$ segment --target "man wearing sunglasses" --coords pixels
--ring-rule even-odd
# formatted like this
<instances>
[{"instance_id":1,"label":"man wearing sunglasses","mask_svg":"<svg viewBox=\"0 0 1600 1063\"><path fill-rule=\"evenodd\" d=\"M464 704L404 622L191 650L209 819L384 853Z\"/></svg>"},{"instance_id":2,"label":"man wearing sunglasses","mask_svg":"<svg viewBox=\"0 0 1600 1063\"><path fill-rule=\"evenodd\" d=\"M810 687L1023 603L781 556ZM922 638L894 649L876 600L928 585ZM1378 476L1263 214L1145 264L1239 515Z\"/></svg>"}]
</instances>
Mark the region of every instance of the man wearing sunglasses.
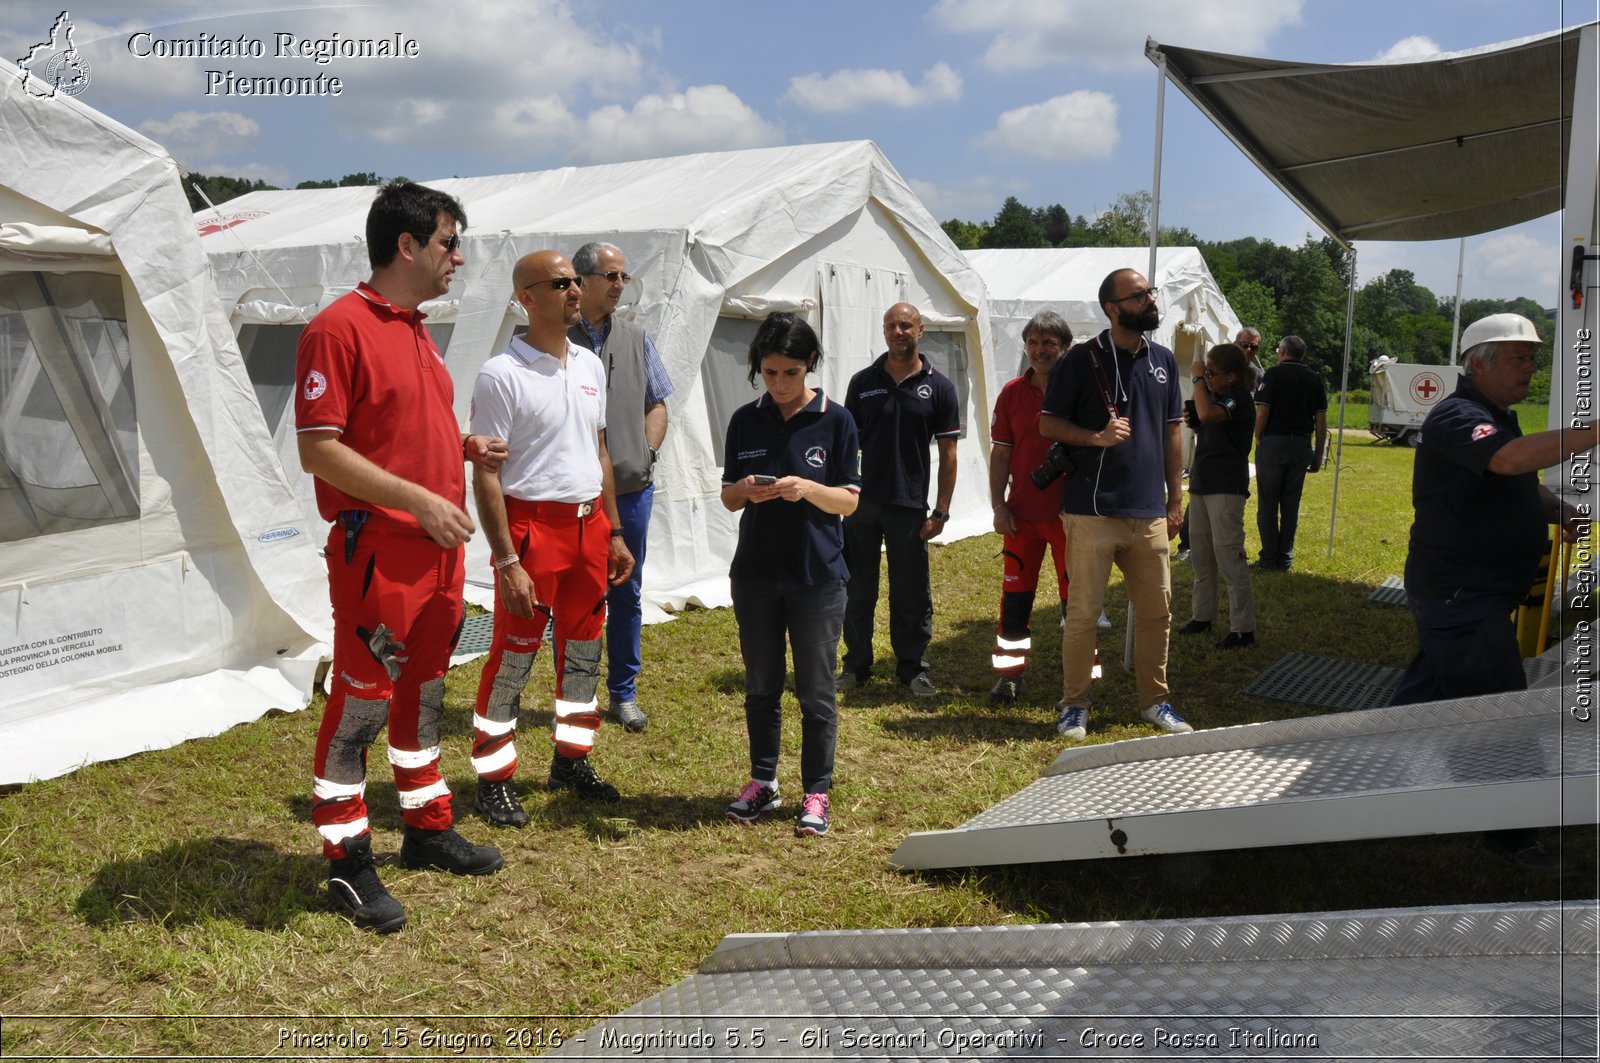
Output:
<instances>
[{"instance_id":1,"label":"man wearing sunglasses","mask_svg":"<svg viewBox=\"0 0 1600 1063\"><path fill-rule=\"evenodd\" d=\"M630 579L613 587L608 595L606 635L608 704L612 717L629 732L643 732L649 719L638 706L636 684L641 665L642 577L653 502L653 468L669 422L665 399L673 393L672 384L652 339L640 325L613 315L630 277L622 250L609 243L589 242L572 255L572 267L584 279L578 322L569 329L569 339L594 351L605 365L607 380L607 442L613 465L616 499L624 541L635 562Z\"/></svg>"},{"instance_id":2,"label":"man wearing sunglasses","mask_svg":"<svg viewBox=\"0 0 1600 1063\"><path fill-rule=\"evenodd\" d=\"M1072 586L1063 638L1064 683L1057 732L1072 742L1085 740L1098 619L1113 563L1122 571L1135 621L1133 666L1142 718L1167 732L1180 733L1193 730L1172 707L1166 676L1170 611L1169 543L1182 521L1181 466L1182 402L1174 354L1145 336L1161 322L1154 289L1136 269L1121 269L1106 276L1097 295L1111 326L1089 341L1075 345L1052 368L1042 405L1039 432L1070 447L1076 467L1064 477L1062 509Z\"/></svg>"},{"instance_id":3,"label":"man wearing sunglasses","mask_svg":"<svg viewBox=\"0 0 1600 1063\"><path fill-rule=\"evenodd\" d=\"M633 565L617 510L607 440L607 398L604 366L591 350L569 339L569 329L578 322L583 279L558 251L540 251L518 260L512 273L515 298L527 313L528 330L481 368L472 393L472 428L508 439L508 456L501 469L475 468L473 487L497 579L493 637L476 695L472 763L480 777L474 807L494 825L521 827L528 821L513 781L518 764L514 733L522 690L553 616L556 682L549 789L573 789L582 800L611 803L619 800L618 790L599 775L588 760L600 722L596 699L607 590L629 578Z\"/></svg>"},{"instance_id":4,"label":"man wearing sunglasses","mask_svg":"<svg viewBox=\"0 0 1600 1063\"><path fill-rule=\"evenodd\" d=\"M454 271L465 263L458 230L466 225L465 211L450 195L401 179L382 188L368 213L366 236L372 277L317 315L302 333L296 357L296 418L301 464L313 477L319 512L332 524L326 552L334 625L333 677L315 749L312 818L330 863L328 897L356 926L385 934L402 928L407 916L376 876L364 794L368 750L387 723L389 757L405 828L399 863L408 868L436 868L463 875L490 875L503 865L498 849L470 844L453 830L451 794L439 771L439 734L446 669L463 617L464 544L475 528L464 507L463 458L491 471L507 457L504 437L462 434L454 413L452 379L424 324L418 305L447 292Z\"/></svg>"}]
</instances>

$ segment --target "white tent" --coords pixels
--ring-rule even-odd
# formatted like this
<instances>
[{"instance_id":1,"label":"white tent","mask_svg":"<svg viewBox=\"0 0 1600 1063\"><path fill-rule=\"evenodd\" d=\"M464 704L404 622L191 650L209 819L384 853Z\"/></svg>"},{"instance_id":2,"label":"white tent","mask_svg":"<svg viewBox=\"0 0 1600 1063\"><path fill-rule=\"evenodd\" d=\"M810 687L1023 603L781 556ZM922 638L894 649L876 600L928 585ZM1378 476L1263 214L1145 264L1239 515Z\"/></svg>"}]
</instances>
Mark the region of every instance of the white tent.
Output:
<instances>
[{"instance_id":1,"label":"white tent","mask_svg":"<svg viewBox=\"0 0 1600 1063\"><path fill-rule=\"evenodd\" d=\"M756 395L745 379L744 352L760 319L774 309L799 311L819 330L825 355L819 385L842 401L849 377L882 352L881 316L897 300L917 304L927 327L923 351L956 382L965 413L952 537L987 531L986 481L988 328L982 282L874 144L854 142L716 153L501 176L425 181L460 198L471 222L464 239L466 262L445 298L426 307L456 385L457 412L464 424L476 371L522 325L521 308L511 299L510 270L520 255L551 246L569 254L591 238L621 246L636 280L624 303L654 336L672 378L671 426L659 465L644 594L656 605L725 604L736 521L718 502L725 426L733 410ZM294 347L304 321L370 273L362 234L372 188L255 192L198 215L202 241L286 469L297 475L291 391ZM480 535L469 548L469 595L482 600L488 579L487 550ZM309 486L300 495L310 510Z\"/></svg>"},{"instance_id":2,"label":"white tent","mask_svg":"<svg viewBox=\"0 0 1600 1063\"><path fill-rule=\"evenodd\" d=\"M15 67L0 61L0 785L51 777L88 763L217 733L272 709L302 709L330 627L321 561L267 435L198 242L174 161L156 145L67 97L30 95Z\"/></svg>"},{"instance_id":3,"label":"white tent","mask_svg":"<svg viewBox=\"0 0 1600 1063\"><path fill-rule=\"evenodd\" d=\"M1115 270L1129 267L1145 271L1149 248L1021 249L984 249L963 253L980 275L988 291L990 319L995 355L990 362L992 395L1026 366L1022 329L1040 310L1053 310L1066 318L1076 340L1086 340L1108 327L1104 312L1096 300L1102 279ZM1162 321L1150 338L1174 351L1181 367L1186 367L1194 352L1234 338L1241 324L1210 273L1198 249L1191 247L1162 247L1159 252L1155 278Z\"/></svg>"}]
</instances>

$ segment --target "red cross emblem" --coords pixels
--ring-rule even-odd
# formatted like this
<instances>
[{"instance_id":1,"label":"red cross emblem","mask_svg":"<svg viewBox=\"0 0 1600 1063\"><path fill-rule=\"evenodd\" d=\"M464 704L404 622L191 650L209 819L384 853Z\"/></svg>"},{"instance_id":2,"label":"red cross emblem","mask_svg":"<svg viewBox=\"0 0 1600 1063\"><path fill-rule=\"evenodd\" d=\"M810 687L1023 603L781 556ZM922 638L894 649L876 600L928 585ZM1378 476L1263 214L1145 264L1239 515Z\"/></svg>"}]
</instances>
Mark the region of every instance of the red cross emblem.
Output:
<instances>
[{"instance_id":1,"label":"red cross emblem","mask_svg":"<svg viewBox=\"0 0 1600 1063\"><path fill-rule=\"evenodd\" d=\"M1442 379L1436 374L1431 372L1423 372L1418 374L1413 378L1410 389L1415 400L1424 405L1431 405L1443 389Z\"/></svg>"}]
</instances>

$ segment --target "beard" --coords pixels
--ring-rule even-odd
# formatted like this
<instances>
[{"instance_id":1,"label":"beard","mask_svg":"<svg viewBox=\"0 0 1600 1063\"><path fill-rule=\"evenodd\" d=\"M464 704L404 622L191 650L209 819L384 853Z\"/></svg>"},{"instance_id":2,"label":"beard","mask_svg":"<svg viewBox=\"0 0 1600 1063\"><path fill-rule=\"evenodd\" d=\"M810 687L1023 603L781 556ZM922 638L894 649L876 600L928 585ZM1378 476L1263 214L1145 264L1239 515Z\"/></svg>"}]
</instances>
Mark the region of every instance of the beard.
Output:
<instances>
[{"instance_id":1,"label":"beard","mask_svg":"<svg viewBox=\"0 0 1600 1063\"><path fill-rule=\"evenodd\" d=\"M1118 323L1122 328L1140 332L1146 332L1155 329L1160 324L1160 314L1158 308L1152 305L1148 309L1138 312L1131 312L1119 306L1118 311Z\"/></svg>"}]
</instances>

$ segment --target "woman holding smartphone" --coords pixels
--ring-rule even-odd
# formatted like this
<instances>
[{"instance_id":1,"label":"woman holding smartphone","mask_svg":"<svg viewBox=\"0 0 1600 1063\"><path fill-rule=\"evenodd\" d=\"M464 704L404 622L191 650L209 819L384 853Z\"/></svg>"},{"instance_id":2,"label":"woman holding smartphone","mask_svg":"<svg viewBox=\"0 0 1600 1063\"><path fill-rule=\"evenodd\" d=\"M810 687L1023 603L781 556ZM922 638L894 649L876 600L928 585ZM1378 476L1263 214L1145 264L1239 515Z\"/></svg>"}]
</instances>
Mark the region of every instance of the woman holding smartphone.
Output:
<instances>
[{"instance_id":1,"label":"woman holding smartphone","mask_svg":"<svg viewBox=\"0 0 1600 1063\"><path fill-rule=\"evenodd\" d=\"M745 713L750 747L750 777L726 811L732 821L749 824L781 806L777 774L781 729L781 698L787 671L785 640L792 647L796 692L802 711L801 779L804 791L796 834L817 836L827 834L837 725L835 686L837 647L842 628L847 571L844 559L842 517L855 511L859 490L859 445L856 427L848 411L805 382L822 360L817 336L805 321L787 312L767 316L748 349L748 380L763 382L765 394L734 412L727 431L721 500L728 510L742 513L730 580L746 675Z\"/></svg>"}]
</instances>

